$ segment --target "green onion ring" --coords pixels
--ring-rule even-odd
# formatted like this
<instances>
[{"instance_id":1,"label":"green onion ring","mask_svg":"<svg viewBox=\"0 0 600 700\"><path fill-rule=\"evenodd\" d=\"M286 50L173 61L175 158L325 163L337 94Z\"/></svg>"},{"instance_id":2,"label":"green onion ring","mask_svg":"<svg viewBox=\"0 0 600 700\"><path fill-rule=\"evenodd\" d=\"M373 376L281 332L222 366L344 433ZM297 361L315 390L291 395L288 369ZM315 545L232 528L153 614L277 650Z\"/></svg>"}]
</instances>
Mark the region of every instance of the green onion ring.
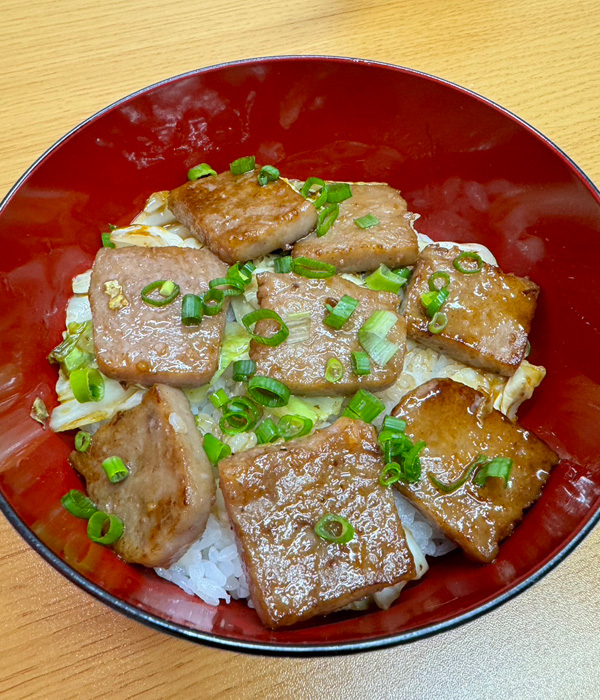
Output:
<instances>
[{"instance_id":1,"label":"green onion ring","mask_svg":"<svg viewBox=\"0 0 600 700\"><path fill-rule=\"evenodd\" d=\"M70 385L75 398L80 403L84 403L93 401L97 402L103 399L105 391L105 383L102 374L95 368L85 367L87 368L78 369L72 372L69 377Z\"/></svg>"},{"instance_id":2,"label":"green onion ring","mask_svg":"<svg viewBox=\"0 0 600 700\"><path fill-rule=\"evenodd\" d=\"M203 436L203 448L210 462L215 466L222 459L231 455L231 448L209 433L208 433Z\"/></svg>"},{"instance_id":3,"label":"green onion ring","mask_svg":"<svg viewBox=\"0 0 600 700\"><path fill-rule=\"evenodd\" d=\"M428 325L428 329L430 333L435 334L439 334L447 327L448 323L448 319L447 315L443 312L437 311L434 315Z\"/></svg>"},{"instance_id":4,"label":"green onion ring","mask_svg":"<svg viewBox=\"0 0 600 700\"><path fill-rule=\"evenodd\" d=\"M291 256L284 256L279 258L275 259L274 264L274 269L276 273L290 273L292 268L291 264L292 260Z\"/></svg>"},{"instance_id":5,"label":"green onion ring","mask_svg":"<svg viewBox=\"0 0 600 700\"><path fill-rule=\"evenodd\" d=\"M328 307L330 310L328 314L323 320L325 324L337 330L341 329L350 318L358 306L360 301L348 295L344 295L333 308Z\"/></svg>"},{"instance_id":6,"label":"green onion ring","mask_svg":"<svg viewBox=\"0 0 600 700\"><path fill-rule=\"evenodd\" d=\"M123 460L117 456L112 456L102 461L102 466L109 480L112 484L116 484L125 480L129 475L129 471Z\"/></svg>"},{"instance_id":7,"label":"green onion ring","mask_svg":"<svg viewBox=\"0 0 600 700\"><path fill-rule=\"evenodd\" d=\"M243 293L248 283L243 281L241 277L237 278L229 275L225 278L218 278L214 279L209 282L209 289L213 290L214 289L221 292L225 296L238 296ZM241 271L238 269L236 274L241 275Z\"/></svg>"},{"instance_id":8,"label":"green onion ring","mask_svg":"<svg viewBox=\"0 0 600 700\"><path fill-rule=\"evenodd\" d=\"M279 433L286 441L304 436L310 433L314 424L310 418L295 414L287 414L280 419L277 425Z\"/></svg>"},{"instance_id":9,"label":"green onion ring","mask_svg":"<svg viewBox=\"0 0 600 700\"><path fill-rule=\"evenodd\" d=\"M61 503L66 510L73 516L83 519L88 519L98 510L91 500L78 490L74 489L66 493L61 499Z\"/></svg>"},{"instance_id":10,"label":"green onion ring","mask_svg":"<svg viewBox=\"0 0 600 700\"><path fill-rule=\"evenodd\" d=\"M333 183L327 186L327 201L331 203L338 203L343 201L352 197L352 193L350 185L347 183Z\"/></svg>"},{"instance_id":11,"label":"green onion ring","mask_svg":"<svg viewBox=\"0 0 600 700\"><path fill-rule=\"evenodd\" d=\"M209 176L216 176L217 174L215 170L211 168L211 166L206 163L202 163L195 166L188 170L187 176L189 181L192 181Z\"/></svg>"},{"instance_id":12,"label":"green onion ring","mask_svg":"<svg viewBox=\"0 0 600 700\"><path fill-rule=\"evenodd\" d=\"M204 305L202 300L198 295L190 294L185 294L182 300L181 321L183 325L188 326L197 325L201 323L204 312Z\"/></svg>"},{"instance_id":13,"label":"green onion ring","mask_svg":"<svg viewBox=\"0 0 600 700\"><path fill-rule=\"evenodd\" d=\"M264 165L261 169L258 175L257 180L260 187L266 186L268 182L273 182L279 179L280 173L278 169L273 166L269 165Z\"/></svg>"},{"instance_id":14,"label":"green onion ring","mask_svg":"<svg viewBox=\"0 0 600 700\"><path fill-rule=\"evenodd\" d=\"M354 419L358 418L362 420L366 423L372 423L375 418L385 409L385 404L377 397L365 390L359 389L351 400L342 415Z\"/></svg>"},{"instance_id":15,"label":"green onion ring","mask_svg":"<svg viewBox=\"0 0 600 700\"><path fill-rule=\"evenodd\" d=\"M233 380L239 382L248 381L256 372L257 366L255 361L251 360L242 360L233 362Z\"/></svg>"},{"instance_id":16,"label":"green onion ring","mask_svg":"<svg viewBox=\"0 0 600 700\"><path fill-rule=\"evenodd\" d=\"M331 277L336 274L336 267L327 263L309 258L305 257L292 258L291 267L293 272L300 276L313 279L322 279Z\"/></svg>"},{"instance_id":17,"label":"green onion ring","mask_svg":"<svg viewBox=\"0 0 600 700\"><path fill-rule=\"evenodd\" d=\"M402 476L402 471L399 464L395 462L388 462L385 466L381 473L380 472L379 481L380 485L384 487L388 487L400 480Z\"/></svg>"},{"instance_id":18,"label":"green onion ring","mask_svg":"<svg viewBox=\"0 0 600 700\"><path fill-rule=\"evenodd\" d=\"M274 347L280 344L286 340L289 334L289 330L287 326L278 314L274 311L270 309L259 309L245 315L242 319L242 323L247 331L254 340L259 343L267 346ZM279 331L269 337L256 334L251 329L254 324L263 319L270 319L278 322L280 326Z\"/></svg>"},{"instance_id":19,"label":"green onion ring","mask_svg":"<svg viewBox=\"0 0 600 700\"><path fill-rule=\"evenodd\" d=\"M215 288L211 288L202 296L203 313L208 316L215 316L223 310L225 294L219 289Z\"/></svg>"},{"instance_id":20,"label":"green onion ring","mask_svg":"<svg viewBox=\"0 0 600 700\"><path fill-rule=\"evenodd\" d=\"M318 217L316 232L317 237L321 237L324 236L335 222L339 214L339 206L336 202L325 209L322 209Z\"/></svg>"},{"instance_id":21,"label":"green onion ring","mask_svg":"<svg viewBox=\"0 0 600 700\"><path fill-rule=\"evenodd\" d=\"M483 261L479 254L472 251L462 251L453 261L453 265L456 270L463 274L475 274L480 272L483 268ZM477 268L465 268L462 264L462 260L471 260L477 262Z\"/></svg>"},{"instance_id":22,"label":"green onion ring","mask_svg":"<svg viewBox=\"0 0 600 700\"><path fill-rule=\"evenodd\" d=\"M448 273L443 271L436 271L429 277L428 281L429 291L438 291L442 289L446 289L450 284L450 277ZM441 286L438 286L434 283L439 279L443 280L446 283Z\"/></svg>"},{"instance_id":23,"label":"green onion ring","mask_svg":"<svg viewBox=\"0 0 600 700\"><path fill-rule=\"evenodd\" d=\"M370 375L371 371L368 353L361 351L353 351L351 354L351 363L354 374L358 376L365 376Z\"/></svg>"},{"instance_id":24,"label":"green onion ring","mask_svg":"<svg viewBox=\"0 0 600 700\"><path fill-rule=\"evenodd\" d=\"M91 444L92 440L92 436L88 433L84 431L79 431L76 435L74 440L74 444L76 451L81 452L86 452L89 448Z\"/></svg>"},{"instance_id":25,"label":"green onion ring","mask_svg":"<svg viewBox=\"0 0 600 700\"><path fill-rule=\"evenodd\" d=\"M353 539L355 532L353 526L346 519L339 515L330 513L324 516L314 527L314 531L320 538L332 543L339 544L345 544Z\"/></svg>"},{"instance_id":26,"label":"green onion ring","mask_svg":"<svg viewBox=\"0 0 600 700\"><path fill-rule=\"evenodd\" d=\"M359 228L364 230L380 224L380 220L372 214L370 213L366 215L353 220L354 222Z\"/></svg>"},{"instance_id":27,"label":"green onion ring","mask_svg":"<svg viewBox=\"0 0 600 700\"><path fill-rule=\"evenodd\" d=\"M230 172L234 175L241 175L247 172L254 170L255 166L255 156L246 156L235 160L230 165Z\"/></svg>"},{"instance_id":28,"label":"green onion ring","mask_svg":"<svg viewBox=\"0 0 600 700\"><path fill-rule=\"evenodd\" d=\"M93 542L105 545L109 545L114 543L122 536L124 528L123 521L117 516L100 511L96 511L88 520L87 533L89 539ZM108 529L103 536L102 532L108 522Z\"/></svg>"},{"instance_id":29,"label":"green onion ring","mask_svg":"<svg viewBox=\"0 0 600 700\"><path fill-rule=\"evenodd\" d=\"M327 382L333 383L337 383L341 381L344 375L344 367L341 361L336 357L330 357L327 362L325 373L325 378Z\"/></svg>"},{"instance_id":30,"label":"green onion ring","mask_svg":"<svg viewBox=\"0 0 600 700\"><path fill-rule=\"evenodd\" d=\"M289 388L283 383L269 377L255 375L248 381L248 393L253 400L260 405L272 408L284 406L288 404L291 393Z\"/></svg>"},{"instance_id":31,"label":"green onion ring","mask_svg":"<svg viewBox=\"0 0 600 700\"><path fill-rule=\"evenodd\" d=\"M277 428L271 418L266 418L255 430L258 444L268 444L273 442L281 437Z\"/></svg>"},{"instance_id":32,"label":"green onion ring","mask_svg":"<svg viewBox=\"0 0 600 700\"><path fill-rule=\"evenodd\" d=\"M321 192L317 199L312 202L317 209L324 205L327 201L328 188L324 181L320 178L316 177L310 177L305 182L301 190L301 194L305 199L309 198L310 191L313 185L319 185L321 188Z\"/></svg>"},{"instance_id":33,"label":"green onion ring","mask_svg":"<svg viewBox=\"0 0 600 700\"><path fill-rule=\"evenodd\" d=\"M150 297L151 293L162 288L169 280L157 280L143 287L141 294L141 299L147 304L154 307L163 307L172 303L180 293L180 286L174 283L174 287L172 293L163 298L154 298Z\"/></svg>"}]
</instances>

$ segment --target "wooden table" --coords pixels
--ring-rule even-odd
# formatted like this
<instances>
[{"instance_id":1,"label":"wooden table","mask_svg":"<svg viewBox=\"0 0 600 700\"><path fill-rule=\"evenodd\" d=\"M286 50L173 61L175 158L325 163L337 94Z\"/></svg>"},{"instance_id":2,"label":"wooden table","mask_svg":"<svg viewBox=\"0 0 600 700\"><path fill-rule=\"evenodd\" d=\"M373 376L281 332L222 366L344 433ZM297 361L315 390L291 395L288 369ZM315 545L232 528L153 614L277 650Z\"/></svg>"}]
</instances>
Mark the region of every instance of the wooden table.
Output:
<instances>
[{"instance_id":1,"label":"wooden table","mask_svg":"<svg viewBox=\"0 0 600 700\"><path fill-rule=\"evenodd\" d=\"M167 3L163 0L28 0L2 0L0 19L0 72L2 83L0 118L0 195L4 194L32 161L65 132L108 103L157 80L206 65L245 57L280 54L328 54L370 58L407 66L447 78L497 101L537 127L568 153L594 181L600 184L600 22L595 4L587 0L499 0L411 0L331 0L325 3L289 3L273 0L209 0ZM561 566L534 587L496 611L454 631L404 647L341 658L299 660L253 657L199 646L159 634L108 609L64 579L23 543L4 519L0 519L0 695L4 698L171 698L424 698L596 698L600 696L600 532L599 528Z\"/></svg>"}]
</instances>

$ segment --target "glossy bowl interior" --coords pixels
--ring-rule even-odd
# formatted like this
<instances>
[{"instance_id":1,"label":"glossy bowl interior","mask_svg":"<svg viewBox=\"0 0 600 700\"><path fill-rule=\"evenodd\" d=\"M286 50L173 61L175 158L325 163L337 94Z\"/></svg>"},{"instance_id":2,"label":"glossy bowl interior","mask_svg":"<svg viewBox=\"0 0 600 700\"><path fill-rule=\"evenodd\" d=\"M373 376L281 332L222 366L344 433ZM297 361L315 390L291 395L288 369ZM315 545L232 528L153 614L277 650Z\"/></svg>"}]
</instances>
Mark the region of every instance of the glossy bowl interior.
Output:
<instances>
[{"instance_id":1,"label":"glossy bowl interior","mask_svg":"<svg viewBox=\"0 0 600 700\"><path fill-rule=\"evenodd\" d=\"M193 639L241 650L301 654L352 651L389 645L425 636L463 622L503 602L548 571L589 531L600 515L600 376L597 345L600 322L600 289L596 283L600 248L599 193L569 159L528 125L482 98L441 80L400 68L349 59L299 57L254 60L206 69L158 84L116 103L77 128L46 153L13 188L0 210L0 279L2 284L0 408L1 504L6 516L32 545L64 574L113 607L161 629ZM260 163L274 163L287 176L386 181L401 190L412 211L420 212L419 230L438 240L477 241L490 247L504 270L532 277L542 289L531 338L531 361L546 366L549 375L520 413L522 423L547 441L562 457L538 503L530 510L493 565L475 565L456 552L434 561L421 583L408 588L390 611L334 615L294 629L268 632L243 601L211 608L143 568L125 564L109 550L88 542L84 522L73 519L60 506L60 496L81 484L67 462L73 435L53 434L29 418L35 396L54 406L55 369L44 358L60 340L71 277L90 267L107 223L127 224L151 192L181 185L190 166L204 160L220 171L238 156L254 153Z\"/></svg>"}]
</instances>

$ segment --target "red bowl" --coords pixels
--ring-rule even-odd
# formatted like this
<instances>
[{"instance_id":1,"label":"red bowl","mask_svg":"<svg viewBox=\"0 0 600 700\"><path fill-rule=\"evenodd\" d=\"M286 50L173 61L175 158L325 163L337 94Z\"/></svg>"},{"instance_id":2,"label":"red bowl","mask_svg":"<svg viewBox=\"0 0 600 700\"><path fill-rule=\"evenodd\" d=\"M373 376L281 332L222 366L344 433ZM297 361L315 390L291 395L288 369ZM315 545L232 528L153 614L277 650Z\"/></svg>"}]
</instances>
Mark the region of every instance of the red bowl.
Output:
<instances>
[{"instance_id":1,"label":"red bowl","mask_svg":"<svg viewBox=\"0 0 600 700\"><path fill-rule=\"evenodd\" d=\"M283 57L247 61L204 69L154 85L120 101L81 124L40 158L10 192L0 207L1 275L3 295L0 400L0 506L20 534L59 571L108 605L158 629L201 642L238 650L291 654L315 654L366 650L418 639L458 625L498 606L532 584L564 558L600 520L600 374L597 351L600 322L600 290L596 283L600 248L600 195L584 174L553 144L515 116L475 94L441 80L406 69L359 60L311 57ZM268 632L243 601L212 608L143 568L126 564L105 548L87 541L84 521L75 521L60 506L60 496L81 484L67 461L73 438L44 430L28 416L35 396L54 406L55 369L46 362L46 354L60 341L71 277L90 267L107 223L127 224L151 192L180 185L189 167L202 160L221 170L240 155L253 153L259 162L275 163L287 176L386 181L401 190L412 211L420 212L419 230L437 240L476 241L491 247L503 269L535 279L542 290L531 338L533 362L546 366L549 375L520 413L522 423L543 438L562 457L537 504L529 512L492 565L473 565L458 551L434 561L421 583L408 588L390 611L334 615L296 629Z\"/></svg>"}]
</instances>

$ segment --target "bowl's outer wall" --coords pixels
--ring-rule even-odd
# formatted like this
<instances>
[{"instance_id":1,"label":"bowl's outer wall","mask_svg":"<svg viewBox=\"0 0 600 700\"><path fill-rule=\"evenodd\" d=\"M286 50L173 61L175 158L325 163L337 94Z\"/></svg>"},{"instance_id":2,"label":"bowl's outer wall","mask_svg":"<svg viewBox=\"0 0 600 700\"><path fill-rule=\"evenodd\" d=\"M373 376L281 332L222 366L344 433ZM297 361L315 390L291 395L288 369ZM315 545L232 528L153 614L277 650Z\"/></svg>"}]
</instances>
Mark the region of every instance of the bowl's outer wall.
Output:
<instances>
[{"instance_id":1,"label":"bowl's outer wall","mask_svg":"<svg viewBox=\"0 0 600 700\"><path fill-rule=\"evenodd\" d=\"M402 638L414 630L427 630L485 606L531 577L571 541L599 508L600 394L597 341L600 318L600 290L596 282L599 259L600 208L596 191L562 153L521 122L487 102L442 81L393 67L339 59L291 58L254 61L214 68L168 81L116 104L79 128L46 155L5 202L0 218L0 278L2 283L0 415L1 490L9 505L37 537L76 571L125 603L199 633L206 639L281 647L333 645ZM543 288L531 337L531 361L545 366L549 373L533 400L522 409L522 421L556 449L564 460L553 474L539 503L529 512L494 564L474 566L456 552L434 563L424 582L407 590L391 611L329 617L311 626L274 633L264 629L243 602L212 608L156 577L153 572L125 564L108 550L87 541L84 522L72 518L60 507L60 496L81 484L67 461L72 437L52 434L28 417L36 395L53 407L56 375L44 358L60 340L71 277L90 267L106 225L128 223L151 192L181 185L188 168L204 160L220 171L234 158L255 153L258 162L276 164L285 176L387 181L401 190L411 210L421 213L417 228L437 240L478 241L490 247L504 269L534 279Z\"/></svg>"}]
</instances>

